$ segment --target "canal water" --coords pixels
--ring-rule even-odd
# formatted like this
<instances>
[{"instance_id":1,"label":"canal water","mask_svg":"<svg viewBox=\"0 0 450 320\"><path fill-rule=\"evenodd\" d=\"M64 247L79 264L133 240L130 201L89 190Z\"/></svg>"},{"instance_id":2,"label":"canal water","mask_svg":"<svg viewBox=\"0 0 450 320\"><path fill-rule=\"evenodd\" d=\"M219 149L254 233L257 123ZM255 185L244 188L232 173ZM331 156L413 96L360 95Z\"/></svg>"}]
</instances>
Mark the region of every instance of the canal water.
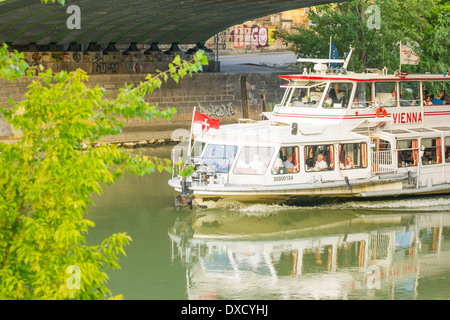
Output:
<instances>
[{"instance_id":1,"label":"canal water","mask_svg":"<svg viewBox=\"0 0 450 320\"><path fill-rule=\"evenodd\" d=\"M200 300L268 300L316 299L337 300L379 300L450 299L450 196L439 196L379 201L357 201L309 204L305 207L227 204L215 209L175 209L173 200L176 194L167 184L169 173L157 173L145 177L127 176L112 186L105 187L103 195L94 197L95 206L89 207L87 217L97 224L89 233L88 242L94 245L113 233L127 232L133 240L130 246L125 248L126 256L120 258L121 269L108 272L109 278L108 286L114 294L122 294L126 300ZM170 147L155 149L141 149L144 154L170 157Z\"/></svg>"}]
</instances>

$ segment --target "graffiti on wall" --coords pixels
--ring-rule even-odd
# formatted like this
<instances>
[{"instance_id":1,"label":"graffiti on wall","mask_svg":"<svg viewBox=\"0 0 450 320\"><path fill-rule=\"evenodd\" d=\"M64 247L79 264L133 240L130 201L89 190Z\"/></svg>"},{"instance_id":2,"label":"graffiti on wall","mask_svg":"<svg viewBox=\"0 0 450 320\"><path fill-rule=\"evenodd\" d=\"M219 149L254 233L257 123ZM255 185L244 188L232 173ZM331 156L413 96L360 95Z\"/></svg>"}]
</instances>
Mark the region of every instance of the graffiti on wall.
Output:
<instances>
[{"instance_id":1,"label":"graffiti on wall","mask_svg":"<svg viewBox=\"0 0 450 320\"><path fill-rule=\"evenodd\" d=\"M266 47L275 43L275 39L273 38L273 34L277 27L274 26L266 28L267 27L252 26L254 27L239 26L235 26L233 32L233 48L244 48L249 46L262 47Z\"/></svg>"},{"instance_id":2,"label":"graffiti on wall","mask_svg":"<svg viewBox=\"0 0 450 320\"><path fill-rule=\"evenodd\" d=\"M119 63L115 62L106 62L101 61L97 62L93 62L92 65L92 73L95 74L117 74L119 69Z\"/></svg>"},{"instance_id":3,"label":"graffiti on wall","mask_svg":"<svg viewBox=\"0 0 450 320\"><path fill-rule=\"evenodd\" d=\"M236 112L232 106L232 102L228 102L230 103L226 104L214 105L210 104L209 107L204 107L199 104L198 108L198 112L204 114L209 117L213 116L214 117L223 117L227 116L230 117L234 116Z\"/></svg>"},{"instance_id":4,"label":"graffiti on wall","mask_svg":"<svg viewBox=\"0 0 450 320\"><path fill-rule=\"evenodd\" d=\"M53 62L59 63L63 62L63 52L51 52L50 61Z\"/></svg>"}]
</instances>

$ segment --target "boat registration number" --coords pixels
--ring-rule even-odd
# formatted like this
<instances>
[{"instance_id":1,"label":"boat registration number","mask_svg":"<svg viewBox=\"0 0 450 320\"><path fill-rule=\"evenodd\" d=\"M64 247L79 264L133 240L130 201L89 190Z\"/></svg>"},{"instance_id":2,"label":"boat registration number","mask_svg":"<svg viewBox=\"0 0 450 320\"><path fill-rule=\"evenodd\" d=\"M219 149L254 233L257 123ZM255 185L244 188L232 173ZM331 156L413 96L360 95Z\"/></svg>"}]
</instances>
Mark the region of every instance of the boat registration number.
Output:
<instances>
[{"instance_id":1,"label":"boat registration number","mask_svg":"<svg viewBox=\"0 0 450 320\"><path fill-rule=\"evenodd\" d=\"M292 181L294 177L291 175L287 175L285 176L275 176L273 181L276 182Z\"/></svg>"}]
</instances>

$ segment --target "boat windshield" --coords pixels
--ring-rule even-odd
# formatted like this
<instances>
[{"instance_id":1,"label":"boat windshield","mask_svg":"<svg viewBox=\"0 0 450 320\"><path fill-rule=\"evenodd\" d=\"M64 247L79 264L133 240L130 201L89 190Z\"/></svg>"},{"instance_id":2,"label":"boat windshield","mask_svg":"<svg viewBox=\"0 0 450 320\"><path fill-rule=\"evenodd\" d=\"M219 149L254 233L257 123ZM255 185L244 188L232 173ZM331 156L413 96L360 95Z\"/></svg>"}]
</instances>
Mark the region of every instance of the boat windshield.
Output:
<instances>
[{"instance_id":1,"label":"boat windshield","mask_svg":"<svg viewBox=\"0 0 450 320\"><path fill-rule=\"evenodd\" d=\"M236 145L232 145L208 144L205 148L203 154L199 163L201 164L215 166L216 168L216 172L225 173L229 172L229 170L235 158L238 148Z\"/></svg>"},{"instance_id":2,"label":"boat windshield","mask_svg":"<svg viewBox=\"0 0 450 320\"><path fill-rule=\"evenodd\" d=\"M323 107L328 108L347 108L349 104L350 98L351 92L352 94L353 85L352 83L340 82L331 82L328 87L326 95L324 102Z\"/></svg>"},{"instance_id":3,"label":"boat windshield","mask_svg":"<svg viewBox=\"0 0 450 320\"><path fill-rule=\"evenodd\" d=\"M317 107L323 95L326 83L324 82L319 83L315 82L315 83L310 82L308 83L297 83L289 87L288 88L283 99L282 104L283 106L294 107Z\"/></svg>"}]
</instances>

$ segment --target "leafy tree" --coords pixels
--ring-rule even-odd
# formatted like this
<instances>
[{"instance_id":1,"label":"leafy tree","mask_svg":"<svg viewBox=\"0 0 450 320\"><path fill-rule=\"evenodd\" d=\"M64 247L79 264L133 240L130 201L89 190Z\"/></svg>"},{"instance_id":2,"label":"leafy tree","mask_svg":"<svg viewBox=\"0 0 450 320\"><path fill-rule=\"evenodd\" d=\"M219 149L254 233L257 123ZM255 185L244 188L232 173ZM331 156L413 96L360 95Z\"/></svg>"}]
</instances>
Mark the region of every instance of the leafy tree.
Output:
<instances>
[{"instance_id":1,"label":"leafy tree","mask_svg":"<svg viewBox=\"0 0 450 320\"><path fill-rule=\"evenodd\" d=\"M413 72L443 72L448 71L450 64L448 60L450 44L450 4L444 0L355 0L351 1L314 7L309 12L310 27L297 27L290 33L284 31L276 33L276 37L293 44L298 57L319 58L327 58L329 53L330 36L339 51L340 58L349 52L350 45L355 49L350 62L349 68L359 72L369 68L382 68L386 65L390 71L399 69L399 43L407 44L422 58L418 66L402 65L402 70Z\"/></svg>"},{"instance_id":2,"label":"leafy tree","mask_svg":"<svg viewBox=\"0 0 450 320\"><path fill-rule=\"evenodd\" d=\"M102 136L119 133L124 125L116 115L127 117L140 117L145 120L157 117L169 119L176 109L161 110L145 101L146 95L157 89L171 77L177 82L183 77L201 71L207 60L203 51L198 51L191 62L181 61L178 55L169 66L169 70L148 76L138 85L125 85L115 99L108 99L106 90L98 86L93 87L87 86L88 76L80 69L69 73L64 71L54 74L51 69L33 77L23 101L16 103L10 99L8 107L0 106L0 114L17 130L21 130L22 138L15 144L0 143L0 299L103 299L113 296L105 285L108 278L105 272L108 268L119 268L118 260L119 254L125 254L124 248L132 239L125 233L114 234L98 245L88 246L85 242L85 233L95 224L83 217L94 193L102 194L102 184L111 184L127 172L143 175L156 171L170 170L169 161L137 156L114 145L103 145L93 148L92 144ZM25 70L28 66L19 52L9 52L7 46L0 47L0 76L12 81L31 72Z\"/></svg>"}]
</instances>

